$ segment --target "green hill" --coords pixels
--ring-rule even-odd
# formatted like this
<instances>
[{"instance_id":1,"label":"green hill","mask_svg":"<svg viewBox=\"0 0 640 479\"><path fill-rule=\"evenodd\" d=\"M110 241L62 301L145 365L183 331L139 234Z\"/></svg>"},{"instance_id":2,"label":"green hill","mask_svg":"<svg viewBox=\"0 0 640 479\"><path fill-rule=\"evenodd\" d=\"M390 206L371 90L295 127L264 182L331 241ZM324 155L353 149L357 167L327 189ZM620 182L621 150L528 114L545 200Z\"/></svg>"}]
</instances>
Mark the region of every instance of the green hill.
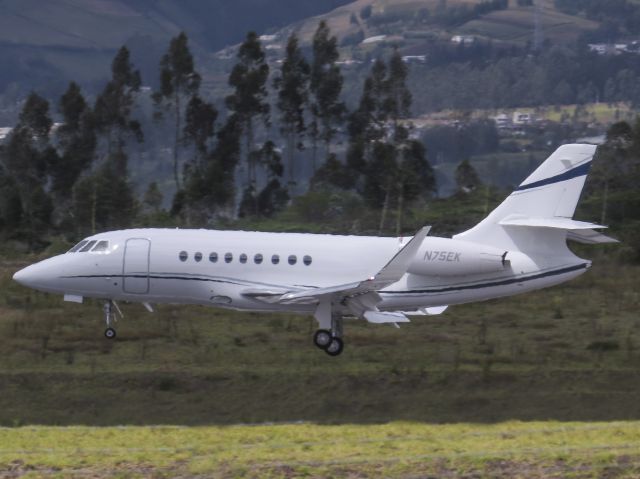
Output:
<instances>
[{"instance_id":1,"label":"green hill","mask_svg":"<svg viewBox=\"0 0 640 479\"><path fill-rule=\"evenodd\" d=\"M130 46L136 63L145 71L155 67L170 38L183 30L189 34L195 53L201 57L224 46L238 42L248 30L264 31L313 15L330 10L348 0L281 0L275 6L272 0L240 0L233 2L221 0L191 0L187 2L176 2L168 0L46 0L2 0L0 4L0 93L13 83L18 84L22 91L33 88L56 91L71 78L88 86L105 78L115 50L125 43Z\"/></svg>"},{"instance_id":2,"label":"green hill","mask_svg":"<svg viewBox=\"0 0 640 479\"><path fill-rule=\"evenodd\" d=\"M375 43L393 43L417 55L421 46L425 49L425 40L442 39L448 40L455 35L473 35L477 39L522 46L533 40L537 20L541 38L557 43L572 43L583 33L595 30L600 24L581 15L571 15L560 11L553 0L543 0L538 7L521 5L515 0L509 0L506 7L472 16L473 9L483 4L490 4L487 0L390 0L359 0L338 8L328 13L296 23L293 28L299 29L304 39L310 41L317 22L321 19L325 20L343 43L359 43L359 47L368 50ZM374 37L385 35L383 40L363 44L354 41Z\"/></svg>"}]
</instances>

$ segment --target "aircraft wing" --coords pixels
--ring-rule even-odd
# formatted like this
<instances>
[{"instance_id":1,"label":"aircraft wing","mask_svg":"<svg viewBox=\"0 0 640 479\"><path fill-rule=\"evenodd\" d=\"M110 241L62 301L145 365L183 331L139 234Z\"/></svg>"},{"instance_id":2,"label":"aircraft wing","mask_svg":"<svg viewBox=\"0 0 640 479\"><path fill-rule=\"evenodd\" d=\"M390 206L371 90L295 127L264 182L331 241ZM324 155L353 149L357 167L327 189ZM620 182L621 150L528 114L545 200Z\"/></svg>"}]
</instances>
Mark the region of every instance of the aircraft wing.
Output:
<instances>
[{"instance_id":1,"label":"aircraft wing","mask_svg":"<svg viewBox=\"0 0 640 479\"><path fill-rule=\"evenodd\" d=\"M310 299L315 302L328 295L337 295L342 297L346 297L364 294L374 292L383 288L400 280L407 270L411 261L415 255L430 230L430 226L426 226L419 230L413 238L399 251L394 256L376 275L362 281L327 287L309 289L297 292L286 293L281 296L277 302L288 304L301 302L308 303Z\"/></svg>"}]
</instances>

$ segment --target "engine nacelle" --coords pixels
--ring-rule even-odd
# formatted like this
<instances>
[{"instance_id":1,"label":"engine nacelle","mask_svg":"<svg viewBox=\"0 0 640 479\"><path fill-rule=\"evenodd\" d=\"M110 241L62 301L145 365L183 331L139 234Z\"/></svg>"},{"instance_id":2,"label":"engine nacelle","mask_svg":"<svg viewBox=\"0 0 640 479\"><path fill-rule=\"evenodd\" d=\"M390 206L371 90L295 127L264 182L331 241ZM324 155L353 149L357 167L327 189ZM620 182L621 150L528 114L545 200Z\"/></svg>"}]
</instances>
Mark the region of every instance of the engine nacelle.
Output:
<instances>
[{"instance_id":1,"label":"engine nacelle","mask_svg":"<svg viewBox=\"0 0 640 479\"><path fill-rule=\"evenodd\" d=\"M445 276L468 275L497 272L501 271L508 267L510 263L506 259L506 251L478 244L458 240L432 237L427 237L424 241L408 268L408 273L427 276Z\"/></svg>"}]
</instances>

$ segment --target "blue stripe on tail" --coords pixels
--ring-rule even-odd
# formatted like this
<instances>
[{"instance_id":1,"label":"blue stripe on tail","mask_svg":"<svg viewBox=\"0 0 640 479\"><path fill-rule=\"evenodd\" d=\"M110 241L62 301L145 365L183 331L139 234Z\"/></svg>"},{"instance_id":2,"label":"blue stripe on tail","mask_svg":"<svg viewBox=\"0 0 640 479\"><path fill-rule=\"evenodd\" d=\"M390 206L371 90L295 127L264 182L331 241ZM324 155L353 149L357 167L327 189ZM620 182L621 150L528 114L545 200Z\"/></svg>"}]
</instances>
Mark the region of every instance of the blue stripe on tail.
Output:
<instances>
[{"instance_id":1,"label":"blue stripe on tail","mask_svg":"<svg viewBox=\"0 0 640 479\"><path fill-rule=\"evenodd\" d=\"M555 176L524 185L520 185L515 191L520 191L552 184L583 176L588 174L591 166L592 161L589 161L584 164Z\"/></svg>"}]
</instances>

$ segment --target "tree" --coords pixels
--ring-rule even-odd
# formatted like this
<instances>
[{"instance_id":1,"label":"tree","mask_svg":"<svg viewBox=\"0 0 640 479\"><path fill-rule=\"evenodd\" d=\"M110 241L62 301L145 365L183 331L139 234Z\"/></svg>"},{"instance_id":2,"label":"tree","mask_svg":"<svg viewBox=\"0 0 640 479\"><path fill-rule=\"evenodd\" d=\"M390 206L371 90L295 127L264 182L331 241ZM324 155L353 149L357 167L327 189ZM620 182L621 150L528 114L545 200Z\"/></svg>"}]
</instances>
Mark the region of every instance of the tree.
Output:
<instances>
[{"instance_id":1,"label":"tree","mask_svg":"<svg viewBox=\"0 0 640 479\"><path fill-rule=\"evenodd\" d=\"M289 199L289 195L286 188L281 185L280 180L284 172L280 154L276 151L275 144L271 141L266 141L260 151L260 161L267 171L268 182L264 188L257 195L258 212L260 216L268 217L272 216L286 206Z\"/></svg>"},{"instance_id":2,"label":"tree","mask_svg":"<svg viewBox=\"0 0 640 479\"><path fill-rule=\"evenodd\" d=\"M277 106L280 112L281 132L285 137L287 144L288 167L289 183L295 182L294 160L295 150L300 150L304 147L299 139L306 129L304 114L308 99L308 88L310 68L300 49L297 36L293 32L287 41L286 55L281 68L280 75L274 80L274 85L278 92L278 99Z\"/></svg>"},{"instance_id":3,"label":"tree","mask_svg":"<svg viewBox=\"0 0 640 479\"><path fill-rule=\"evenodd\" d=\"M455 179L458 190L466 193L472 191L482 184L480 179L475 169L467 159L464 159L457 167L455 171Z\"/></svg>"},{"instance_id":4,"label":"tree","mask_svg":"<svg viewBox=\"0 0 640 479\"><path fill-rule=\"evenodd\" d=\"M157 182L153 181L149 185L144 195L143 200L144 207L151 213L158 213L162 205L163 197L162 193L159 188Z\"/></svg>"},{"instance_id":5,"label":"tree","mask_svg":"<svg viewBox=\"0 0 640 479\"><path fill-rule=\"evenodd\" d=\"M214 137L215 131L215 123L219 114L213 105L203 100L199 96L194 95L189 102L186 111L186 120L183 133L185 142L193 143L196 153L196 158L194 163L199 167L205 159L208 151L210 140Z\"/></svg>"},{"instance_id":6,"label":"tree","mask_svg":"<svg viewBox=\"0 0 640 479\"><path fill-rule=\"evenodd\" d=\"M405 150L409 148L409 132L408 127L399 121L408 117L412 98L407 85L408 70L407 65L403 62L399 51L396 49L389 60L387 69L388 73L384 86L385 95L381 105L381 116L387 119L391 128L390 137L390 143L393 148L394 156L393 161L399 164L394 168L396 172L395 178L390 172L385 187L385 200L381 214L380 231L382 231L393 192L395 186L398 207L397 211L396 234L400 235L401 221L405 199L405 182L409 180L408 176L402 173L409 170L402 164L407 157ZM392 185L394 179L396 184Z\"/></svg>"},{"instance_id":7,"label":"tree","mask_svg":"<svg viewBox=\"0 0 640 479\"><path fill-rule=\"evenodd\" d=\"M188 46L188 39L186 33L182 32L172 39L167 52L160 61L160 89L152 95L157 106L164 104L165 109L173 108L175 124L174 134L173 161L174 179L177 190L180 190L179 165L179 149L182 138L182 132L183 98L196 95L199 89L201 79L199 74L195 70L193 58Z\"/></svg>"},{"instance_id":8,"label":"tree","mask_svg":"<svg viewBox=\"0 0 640 479\"><path fill-rule=\"evenodd\" d=\"M115 151L122 152L126 142L130 135L140 143L143 139L143 135L140 124L137 120L130 119L135 96L141 85L140 71L135 70L130 60L130 53L126 46L122 46L116 55L112 63L112 77L96 100L94 108L94 119L97 132L101 133L106 142L108 157Z\"/></svg>"},{"instance_id":9,"label":"tree","mask_svg":"<svg viewBox=\"0 0 640 479\"><path fill-rule=\"evenodd\" d=\"M22 230L31 248L42 242L41 235L50 227L53 204L46 190L47 186L49 165L56 162L56 153L49 143L49 133L53 123L49 115L49 102L33 91L28 97L19 116L19 120L12 132L3 150L0 180L3 191L7 196L2 205L4 212L4 221Z\"/></svg>"},{"instance_id":10,"label":"tree","mask_svg":"<svg viewBox=\"0 0 640 479\"><path fill-rule=\"evenodd\" d=\"M345 104L339 100L343 83L343 78L339 67L336 63L339 58L339 53L337 47L337 40L335 36L330 36L330 31L325 21L321 21L313 37L313 61L311 67L310 88L313 98L311 106L312 119L311 128L311 134L313 142L313 168L316 169L316 153L318 140L324 141L327 157L330 153L330 147L331 141L337 131L337 127L342 123L346 112Z\"/></svg>"},{"instance_id":11,"label":"tree","mask_svg":"<svg viewBox=\"0 0 640 479\"><path fill-rule=\"evenodd\" d=\"M60 160L57 165L52 165L51 171L52 181L52 190L58 203L65 203L71 199L73 186L83 172L89 168L94 157L96 146L96 137L93 123L93 115L89 106L82 95L80 88L75 82L71 82L68 88L60 99L59 110L62 115L63 122L56 132L59 147L61 151Z\"/></svg>"},{"instance_id":12,"label":"tree","mask_svg":"<svg viewBox=\"0 0 640 479\"><path fill-rule=\"evenodd\" d=\"M235 191L235 177L234 173L240 157L240 129L236 115L231 115L215 135L216 140L215 146L207 151L206 155L200 157L203 159L194 165L189 165L185 175L185 188L175 196L172 211L173 215L183 214L186 218L187 222L205 224L212 215L222 208L232 205Z\"/></svg>"},{"instance_id":13,"label":"tree","mask_svg":"<svg viewBox=\"0 0 640 479\"><path fill-rule=\"evenodd\" d=\"M139 71L134 69L128 49L123 45L116 55L112 63L112 77L96 100L93 112L93 121L98 137L106 147L105 158L93 173L77 183L74 193L74 209L80 231L86 232L88 223L93 234L98 228L123 227L130 225L137 207L131 186L128 179L128 159L124 148L131 138L138 142L143 142L143 135L140 123L131 117L136 93L140 90L141 80Z\"/></svg>"},{"instance_id":14,"label":"tree","mask_svg":"<svg viewBox=\"0 0 640 479\"><path fill-rule=\"evenodd\" d=\"M396 235L399 236L402 231L403 209L405 204L415 199L424 194L433 194L436 190L436 185L435 174L426 157L426 149L420 141L416 140L409 140L405 148L402 149L401 159L398 170L398 181L396 225Z\"/></svg>"},{"instance_id":15,"label":"tree","mask_svg":"<svg viewBox=\"0 0 640 479\"><path fill-rule=\"evenodd\" d=\"M102 163L94 173L79 180L76 184L74 190L74 214L79 234L94 233L99 230L130 227L138 211L138 206L127 176L123 176L121 172L126 170L126 154L122 151L117 151L110 157L109 161Z\"/></svg>"},{"instance_id":16,"label":"tree","mask_svg":"<svg viewBox=\"0 0 640 479\"><path fill-rule=\"evenodd\" d=\"M233 68L229 77L229 84L234 90L232 94L226 97L225 102L227 107L235 117L236 125L240 127L245 140L244 145L244 156L247 169L247 181L245 187L244 196L253 198L253 209L257 214L257 205L255 198L257 176L256 167L257 156L254 150L254 131L256 118L262 118L265 127L268 123L269 108L266 85L269 73L269 67L266 62L264 51L256 33L250 31L238 51L237 57L238 61Z\"/></svg>"}]
</instances>

